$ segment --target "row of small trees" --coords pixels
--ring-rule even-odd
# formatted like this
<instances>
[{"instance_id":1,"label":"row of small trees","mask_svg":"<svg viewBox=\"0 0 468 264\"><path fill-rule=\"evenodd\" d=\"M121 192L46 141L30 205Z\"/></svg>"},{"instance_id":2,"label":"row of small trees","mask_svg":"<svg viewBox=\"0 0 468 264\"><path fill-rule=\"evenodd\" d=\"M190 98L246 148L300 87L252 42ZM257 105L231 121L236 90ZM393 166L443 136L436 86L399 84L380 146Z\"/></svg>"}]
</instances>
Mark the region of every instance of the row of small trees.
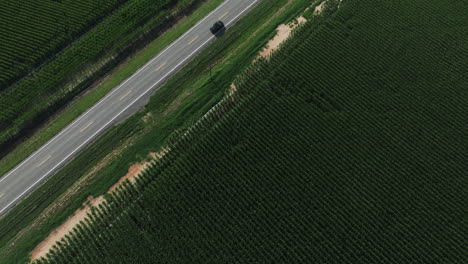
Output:
<instances>
[{"instance_id":1,"label":"row of small trees","mask_svg":"<svg viewBox=\"0 0 468 264\"><path fill-rule=\"evenodd\" d=\"M0 17L0 41L1 45L0 58L0 91L29 72L33 68L47 60L51 55L65 46L105 16L111 11L123 2L119 0L108 0L104 1L65 1L61 3L55 3L51 1L3 1L0 5L1 14Z\"/></svg>"}]
</instances>

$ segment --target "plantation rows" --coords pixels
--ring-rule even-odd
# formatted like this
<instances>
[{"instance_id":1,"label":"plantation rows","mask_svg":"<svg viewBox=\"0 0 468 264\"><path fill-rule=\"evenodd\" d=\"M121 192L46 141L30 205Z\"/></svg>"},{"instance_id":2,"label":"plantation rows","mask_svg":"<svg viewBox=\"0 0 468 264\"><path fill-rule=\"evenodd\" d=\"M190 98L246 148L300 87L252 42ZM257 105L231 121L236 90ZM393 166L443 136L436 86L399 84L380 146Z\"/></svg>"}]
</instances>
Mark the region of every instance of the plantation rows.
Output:
<instances>
[{"instance_id":1,"label":"plantation rows","mask_svg":"<svg viewBox=\"0 0 468 264\"><path fill-rule=\"evenodd\" d=\"M0 92L0 146L7 145L19 138L27 131L46 119L92 83L97 77L101 76L123 59L139 45L143 44L148 39L154 39L178 17L190 11L201 0L161 0L157 1L149 0L130 0L80 39L74 42L58 56L46 64L33 75L23 79L14 85ZM140 39L135 39L144 33L148 34ZM89 67L92 63L96 63L97 67Z\"/></svg>"},{"instance_id":2,"label":"plantation rows","mask_svg":"<svg viewBox=\"0 0 468 264\"><path fill-rule=\"evenodd\" d=\"M0 90L4 89L13 82L47 59L74 39L80 36L83 32L91 27L115 8L126 1L124 0L116 0L94 1L87 0L75 1L68 0L60 1L45 0L41 1L28 0L23 1L1 0L0 6Z\"/></svg>"},{"instance_id":3,"label":"plantation rows","mask_svg":"<svg viewBox=\"0 0 468 264\"><path fill-rule=\"evenodd\" d=\"M468 242L464 225L467 183L465 158L467 143L463 138L468 107L463 55L466 51L457 45L449 46L441 53L435 52L445 40L438 35L451 36L453 43L463 43L466 36L457 34L457 29L449 23L437 23L449 10L453 17L462 17L466 6L455 3L448 8L440 1L421 1L406 2L362 0L345 2L334 14L309 20L270 60L260 60L236 81L237 93L224 101L191 129L170 140L170 151L146 171L134 185L128 183L97 209L39 263L467 263L465 246ZM410 28L422 24L421 33L401 31L402 27ZM416 16L421 12L431 16Z\"/></svg>"}]
</instances>

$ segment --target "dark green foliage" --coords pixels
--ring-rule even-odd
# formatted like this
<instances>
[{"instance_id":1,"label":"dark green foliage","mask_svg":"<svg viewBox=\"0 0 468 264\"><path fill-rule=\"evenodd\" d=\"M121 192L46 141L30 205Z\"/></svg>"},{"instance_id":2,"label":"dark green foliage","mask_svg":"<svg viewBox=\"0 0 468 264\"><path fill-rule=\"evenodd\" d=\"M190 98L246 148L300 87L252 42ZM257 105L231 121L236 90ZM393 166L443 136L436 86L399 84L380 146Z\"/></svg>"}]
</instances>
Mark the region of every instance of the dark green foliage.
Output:
<instances>
[{"instance_id":1,"label":"dark green foliage","mask_svg":"<svg viewBox=\"0 0 468 264\"><path fill-rule=\"evenodd\" d=\"M80 154L37 190L20 203L7 215L0 220L0 263L27 263L29 254L34 247L73 213L90 195L96 197L103 194L119 179L127 173L128 165L147 157L147 153L160 149L171 134L177 142L177 135L205 113L221 99L226 90L219 87L228 87L236 76L251 64L252 60L268 40L271 32L280 24L290 20L291 14L308 6L308 0L298 1L280 16L275 16L274 20L269 19L289 0L280 0L271 6L271 2L262 2L226 32L222 41L214 42L172 78L154 95L144 111L138 113L104 134L98 140ZM87 174L90 168L100 163L103 157L121 146L128 137L141 137L138 142L122 152L120 156L101 169L102 172L90 181L72 198L60 201L62 209L56 211L49 217L47 224L28 232L18 240L14 237L15 243L10 243L15 235L25 233L19 231L31 224L41 213L48 206L70 188L77 179ZM180 95L186 93L188 89L193 90L187 98L172 112L166 115L167 105ZM220 67L214 67L213 74L215 81L210 82L208 75L210 63L217 61ZM152 111L154 120L150 124L142 120L146 111ZM164 118L157 118L158 114L163 112ZM246 41L255 32L255 38ZM261 27L268 20L268 27ZM234 50L243 50L232 55Z\"/></svg>"},{"instance_id":2,"label":"dark green foliage","mask_svg":"<svg viewBox=\"0 0 468 264\"><path fill-rule=\"evenodd\" d=\"M468 103L465 44L468 36L459 32L468 25L464 12L468 6L460 1L392 1L359 0L344 2L332 16L312 19L269 61L260 60L237 81L238 93L224 101L187 133L181 133L169 153L143 176L136 187L130 187L114 195L88 226L79 229L71 239L80 249L71 250L74 244L61 247L46 263L60 263L62 258L68 263L467 263L466 205L468 185L466 160Z\"/></svg>"},{"instance_id":3,"label":"dark green foliage","mask_svg":"<svg viewBox=\"0 0 468 264\"><path fill-rule=\"evenodd\" d=\"M9 84L28 72L34 67L45 61L56 52L78 37L126 0L107 0L103 1L85 0L76 1L68 0L61 1L35 0L18 1L8 0L1 0L0 5L0 90L4 89Z\"/></svg>"},{"instance_id":4,"label":"dark green foliage","mask_svg":"<svg viewBox=\"0 0 468 264\"><path fill-rule=\"evenodd\" d=\"M126 2L101 22L45 63L33 73L4 89L0 89L0 156L6 154L20 139L28 136L37 127L92 84L97 79L101 77L130 54L145 45L147 41L155 39L166 29L176 22L178 17L190 12L201 0L131 0ZM36 46L37 52L41 51L40 42L33 42ZM66 20L62 23L73 23L74 20ZM60 38L55 36L54 41L60 42ZM61 3L47 2L55 6ZM81 2L67 0L63 2ZM6 45L10 42L1 43L0 45ZM30 50L24 54L32 54ZM2 54L0 50L0 62ZM25 2L25 7L29 7Z\"/></svg>"}]
</instances>

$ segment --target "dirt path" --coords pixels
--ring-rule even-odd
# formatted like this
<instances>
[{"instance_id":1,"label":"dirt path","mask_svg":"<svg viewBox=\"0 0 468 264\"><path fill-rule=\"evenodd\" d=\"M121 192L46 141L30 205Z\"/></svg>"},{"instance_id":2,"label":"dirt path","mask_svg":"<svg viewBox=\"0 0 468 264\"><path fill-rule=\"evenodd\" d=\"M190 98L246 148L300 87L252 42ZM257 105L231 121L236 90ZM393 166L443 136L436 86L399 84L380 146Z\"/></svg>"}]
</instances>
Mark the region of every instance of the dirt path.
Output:
<instances>
[{"instance_id":1,"label":"dirt path","mask_svg":"<svg viewBox=\"0 0 468 264\"><path fill-rule=\"evenodd\" d=\"M325 4L327 2L325 1L324 1L316 7L314 11L314 14L318 14L322 12Z\"/></svg>"},{"instance_id":2,"label":"dirt path","mask_svg":"<svg viewBox=\"0 0 468 264\"><path fill-rule=\"evenodd\" d=\"M294 29L300 25L305 23L307 20L303 17L302 16L297 19L297 22L299 23L282 24L278 26L276 36L268 42L267 46L260 52L259 57L263 57L265 58L269 56L273 53L273 51L277 50L283 42L287 40Z\"/></svg>"},{"instance_id":3,"label":"dirt path","mask_svg":"<svg viewBox=\"0 0 468 264\"><path fill-rule=\"evenodd\" d=\"M87 213L89 212L92 206L96 206L100 204L104 200L103 196L100 196L96 198L89 198L87 204L84 204L84 208L75 211L74 215L70 217L67 221L57 228L42 242L32 251L31 256L31 260L37 259L46 255L46 254L52 247L55 243L63 238L67 234L77 225L86 218Z\"/></svg>"},{"instance_id":4,"label":"dirt path","mask_svg":"<svg viewBox=\"0 0 468 264\"><path fill-rule=\"evenodd\" d=\"M287 24L282 24L278 26L276 36L268 42L267 46L262 50L257 58L263 57L266 58L270 56L273 52L279 48L281 44L289 38L294 29L308 21L303 16L299 16L295 22ZM316 6L313 13L318 14L322 12L325 5L326 1L324 1L317 6Z\"/></svg>"},{"instance_id":5,"label":"dirt path","mask_svg":"<svg viewBox=\"0 0 468 264\"><path fill-rule=\"evenodd\" d=\"M53 231L45 240L38 244L31 254L31 261L38 259L45 256L57 241L59 241L66 236L65 235L72 231L74 227L86 218L88 212L90 212L92 207L96 207L102 202L104 201L104 194L95 198L89 197L87 201L83 204L83 208L76 210L74 214L68 218L65 222ZM133 164L135 165L130 166L126 175L119 179L117 183L110 187L107 193L110 193L116 189L123 182L128 179L132 184L135 180L135 177L139 175L150 163L150 161L142 161L144 162ZM164 149L158 153L151 152L147 155L152 159L157 159L163 156L168 150Z\"/></svg>"}]
</instances>

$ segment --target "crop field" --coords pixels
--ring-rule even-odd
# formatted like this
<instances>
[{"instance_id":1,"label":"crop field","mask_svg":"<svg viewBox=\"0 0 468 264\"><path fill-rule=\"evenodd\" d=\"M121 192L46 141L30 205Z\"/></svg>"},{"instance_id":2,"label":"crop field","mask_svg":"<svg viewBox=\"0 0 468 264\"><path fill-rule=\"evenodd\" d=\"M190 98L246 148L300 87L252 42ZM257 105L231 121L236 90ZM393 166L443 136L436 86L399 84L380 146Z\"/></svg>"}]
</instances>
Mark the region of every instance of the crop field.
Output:
<instances>
[{"instance_id":1,"label":"crop field","mask_svg":"<svg viewBox=\"0 0 468 264\"><path fill-rule=\"evenodd\" d=\"M69 0L60 1L44 0L39 1L35 0L18 1L8 0L1 0L0 5L0 90L4 89L14 81L31 70L70 42L75 39L114 9L127 0L106 0L102 1L86 0L75 1Z\"/></svg>"},{"instance_id":2,"label":"crop field","mask_svg":"<svg viewBox=\"0 0 468 264\"><path fill-rule=\"evenodd\" d=\"M216 41L198 55L159 90L144 109L102 135L97 142L82 152L78 156L43 185L19 204L7 215L0 220L0 263L28 263L29 255L34 248L78 209L89 196L96 197L102 195L120 178L125 175L129 165L138 162L150 152L157 151L174 131L182 130L203 115L223 96L237 75L249 66L258 53L275 33L278 25L290 21L311 4L308 0L276 0L273 5L269 2L261 2L244 17L235 24L223 37L223 41ZM149 55L146 48L111 74L120 80L106 79L104 83L115 84L133 74L126 67L131 66L135 71L139 68L132 60L138 60L140 66L145 64L145 60L139 61L142 56L150 60L157 52L153 50ZM189 17L193 25L223 1L209 1L198 7ZM164 35L151 43L148 48L154 45L160 46L162 40L188 21L184 18ZM104 157L119 149L120 156L110 160ZM73 187L84 177L89 177L85 184L81 183L78 191ZM73 195L65 199L60 197L72 190ZM210 80L210 65L212 65L212 74L214 81ZM179 32L181 34L191 26L186 26ZM90 170L95 177L89 178ZM122 71L129 74L121 77ZM94 170L97 166L101 167L98 171ZM146 119L147 114L152 116ZM287 8L282 8L288 3Z\"/></svg>"},{"instance_id":3,"label":"crop field","mask_svg":"<svg viewBox=\"0 0 468 264\"><path fill-rule=\"evenodd\" d=\"M461 1L444 2L440 1L347 0L339 4L330 4L324 15L312 18L268 60L261 59L236 80L237 92L223 101L190 129L174 136L169 152L150 167L134 185L128 183L97 209L39 263L363 263L467 263L466 246L466 192L468 185L466 162L466 118L468 114L467 35L462 32L468 25L465 13L468 4Z\"/></svg>"},{"instance_id":4,"label":"crop field","mask_svg":"<svg viewBox=\"0 0 468 264\"><path fill-rule=\"evenodd\" d=\"M91 85L94 81L103 76L129 55L147 42L156 38L166 29L175 23L178 17L188 13L203 0L129 0L124 2L121 6L109 15L80 38L72 43L59 54L42 65L38 70L6 88L0 90L0 154L4 154L19 141L23 138L28 136L32 131ZM86 6L84 1L71 1L67 0L62 2L44 1L30 1L34 3L48 2L44 6L65 4L74 5L78 2ZM37 52L41 51L42 42L37 41L29 45L36 45ZM112 1L89 1L89 7L94 5L90 3L106 2L109 6ZM6 45L23 45L19 40L12 43L6 41ZM34 8L41 9L33 4L30 6L25 3L23 9ZM59 41L60 37L52 35L47 38ZM6 48L5 54L15 55ZM63 15L63 9L58 9L58 15ZM31 49L26 49L24 54L31 54ZM44 27L54 23L44 22ZM75 20L66 20L66 23L71 23ZM72 13L67 7L61 7ZM52 14L48 19L54 19ZM38 22L35 26L43 25ZM2 54L3 49L0 53L0 62ZM0 36L4 30L0 29ZM76 8L76 13L81 9Z\"/></svg>"}]
</instances>

